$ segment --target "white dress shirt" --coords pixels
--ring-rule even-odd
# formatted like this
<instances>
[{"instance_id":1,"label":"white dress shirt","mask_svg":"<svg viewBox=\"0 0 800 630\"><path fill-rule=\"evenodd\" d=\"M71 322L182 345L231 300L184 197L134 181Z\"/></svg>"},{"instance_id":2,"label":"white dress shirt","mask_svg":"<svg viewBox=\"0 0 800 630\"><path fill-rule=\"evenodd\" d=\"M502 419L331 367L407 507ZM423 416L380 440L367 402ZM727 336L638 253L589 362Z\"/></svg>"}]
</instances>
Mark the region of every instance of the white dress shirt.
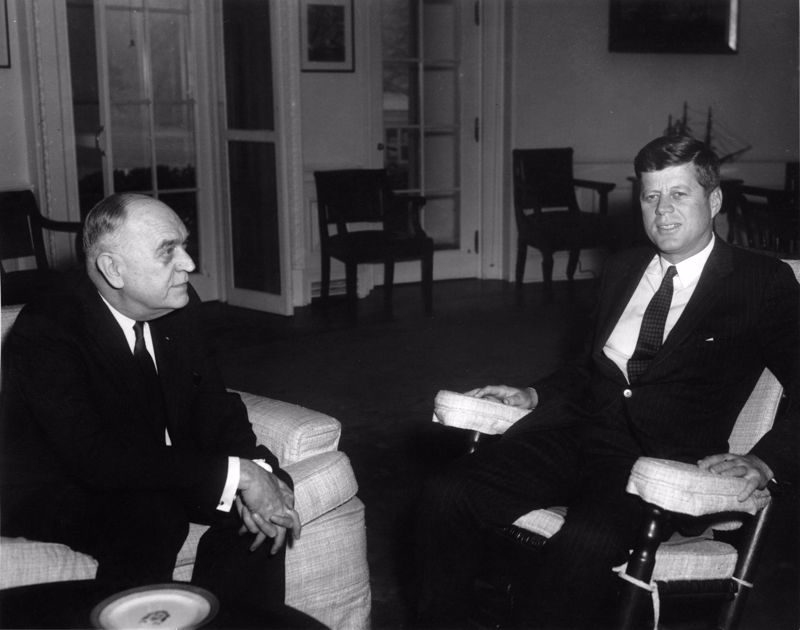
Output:
<instances>
[{"instance_id":1,"label":"white dress shirt","mask_svg":"<svg viewBox=\"0 0 800 630\"><path fill-rule=\"evenodd\" d=\"M627 377L627 364L635 349L645 311L651 299L658 289L667 270L672 265L657 253L649 264L630 300L605 344L603 351L608 358L612 360ZM668 336L683 312L697 285L700 276L713 248L716 237L712 235L712 239L706 247L695 255L676 264L677 274L673 280L673 295L664 330L664 340Z\"/></svg>"}]
</instances>

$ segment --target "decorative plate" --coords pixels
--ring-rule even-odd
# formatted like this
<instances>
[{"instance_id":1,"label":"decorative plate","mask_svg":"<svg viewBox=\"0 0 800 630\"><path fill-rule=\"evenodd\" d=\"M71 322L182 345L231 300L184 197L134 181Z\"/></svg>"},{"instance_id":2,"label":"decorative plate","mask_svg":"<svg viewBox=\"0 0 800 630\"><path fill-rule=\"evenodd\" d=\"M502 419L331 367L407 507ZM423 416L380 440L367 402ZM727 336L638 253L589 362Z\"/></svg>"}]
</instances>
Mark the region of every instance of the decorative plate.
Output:
<instances>
[{"instance_id":1,"label":"decorative plate","mask_svg":"<svg viewBox=\"0 0 800 630\"><path fill-rule=\"evenodd\" d=\"M95 628L112 629L150 629L154 628L185 629L197 628L210 621L216 614L219 606L217 598L207 590L192 585L175 583L176 584L159 584L134 588L120 592L107 598L94 607L91 613L91 622Z\"/></svg>"}]
</instances>

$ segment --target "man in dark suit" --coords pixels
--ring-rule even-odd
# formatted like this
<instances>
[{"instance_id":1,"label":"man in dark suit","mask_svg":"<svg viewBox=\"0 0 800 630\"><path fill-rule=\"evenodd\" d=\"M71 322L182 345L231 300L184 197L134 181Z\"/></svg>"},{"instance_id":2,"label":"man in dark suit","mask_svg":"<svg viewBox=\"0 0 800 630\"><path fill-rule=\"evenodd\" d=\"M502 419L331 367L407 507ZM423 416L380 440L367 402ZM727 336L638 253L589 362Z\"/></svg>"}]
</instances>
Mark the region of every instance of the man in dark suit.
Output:
<instances>
[{"instance_id":1,"label":"man in dark suit","mask_svg":"<svg viewBox=\"0 0 800 630\"><path fill-rule=\"evenodd\" d=\"M704 144L686 136L655 139L641 150L635 161L645 230L655 248L641 248L610 257L604 270L591 342L583 357L528 387L488 386L468 392L533 411L515 424L500 440L463 459L427 484L418 510L419 624L424 627L462 627L469 610L470 587L479 569L487 529L508 524L529 511L554 505L570 506L564 527L545 544L534 585L522 597L522 624L545 628L602 628L605 624L604 611L613 599L616 579L610 568L624 562L639 528L641 502L624 491L631 467L639 456L663 457L695 463L718 474L742 477L747 481L741 500L774 479L779 483L796 477L798 422L798 286L790 268L783 262L731 247L713 235L713 219L722 206L718 159ZM728 454L727 438L742 406L765 365L779 378L789 396L789 407L747 456Z\"/></svg>"},{"instance_id":2,"label":"man in dark suit","mask_svg":"<svg viewBox=\"0 0 800 630\"><path fill-rule=\"evenodd\" d=\"M2 429L2 534L63 543L98 559L97 580L118 589L170 581L176 558L192 521L210 524L199 544L192 581L215 592L223 604L243 601L266 610L281 609L284 599L284 544L288 534L301 535L290 478L269 450L257 444L240 397L226 391L204 341L199 320L197 296L188 282L195 265L186 250L187 231L179 217L164 203L143 195L117 194L102 200L86 217L84 232L87 273L73 287L31 303L23 308L4 346L4 381L0 425Z\"/></svg>"}]
</instances>

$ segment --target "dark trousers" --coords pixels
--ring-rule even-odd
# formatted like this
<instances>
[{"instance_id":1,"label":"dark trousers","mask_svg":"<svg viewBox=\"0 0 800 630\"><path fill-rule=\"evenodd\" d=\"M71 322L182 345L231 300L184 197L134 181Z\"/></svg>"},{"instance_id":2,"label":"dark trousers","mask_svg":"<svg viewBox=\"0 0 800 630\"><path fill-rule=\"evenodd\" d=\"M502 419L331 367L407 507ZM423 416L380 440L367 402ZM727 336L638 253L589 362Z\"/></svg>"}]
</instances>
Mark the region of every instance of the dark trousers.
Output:
<instances>
[{"instance_id":1,"label":"dark trousers","mask_svg":"<svg viewBox=\"0 0 800 630\"><path fill-rule=\"evenodd\" d=\"M12 491L5 496L2 514L2 534L9 536L23 536L37 540L62 543L94 557L98 562L97 581L105 583L112 590L123 590L131 587L171 581L177 555L187 535L190 521L205 522L211 527L202 537L198 546L192 582L213 592L223 605L242 603L256 610L272 611L283 606L285 591L284 550L270 556L271 539L267 539L256 551L250 552L253 534L239 535L239 519L234 509L231 513L215 512L204 517L183 506L174 496L156 492L90 492L74 486L63 486L57 489L45 488L16 497Z\"/></svg>"},{"instance_id":2,"label":"dark trousers","mask_svg":"<svg viewBox=\"0 0 800 630\"><path fill-rule=\"evenodd\" d=\"M618 579L610 568L623 562L636 535L641 509L638 500L624 491L633 460L630 456L589 454L581 431L575 427L532 431L503 438L472 455L464 457L442 475L429 481L424 489L417 516L418 620L420 627L463 628L470 610L472 586L482 567L487 530L512 523L515 519L533 509L559 505L570 506L564 527L545 544L536 572L521 595L520 620L524 627L561 628L602 627L601 610L613 596Z\"/></svg>"}]
</instances>

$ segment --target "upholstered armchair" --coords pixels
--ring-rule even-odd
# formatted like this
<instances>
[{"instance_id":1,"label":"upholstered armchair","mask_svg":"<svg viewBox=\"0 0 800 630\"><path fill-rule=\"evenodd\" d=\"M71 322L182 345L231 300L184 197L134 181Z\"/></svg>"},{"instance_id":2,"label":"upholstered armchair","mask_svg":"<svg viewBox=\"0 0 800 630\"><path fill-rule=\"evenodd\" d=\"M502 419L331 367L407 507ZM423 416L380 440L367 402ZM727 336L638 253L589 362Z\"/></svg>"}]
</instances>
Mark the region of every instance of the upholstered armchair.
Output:
<instances>
[{"instance_id":1,"label":"upholstered armchair","mask_svg":"<svg viewBox=\"0 0 800 630\"><path fill-rule=\"evenodd\" d=\"M294 541L286 554L286 603L310 615L334 629L368 629L371 597L366 552L364 506L357 496L357 483L347 456L337 449L341 431L340 423L332 417L299 406L246 393L239 392L248 409L250 419L259 442L269 447L295 482L296 503L303 527L302 537ZM3 570L0 574L0 588L67 580L93 579L96 572L96 561L88 555L76 552L64 545L17 538L2 537L0 543ZM187 538L178 556L173 576L177 581L188 581L191 577L198 540L206 528L202 525L192 524ZM4 336L15 319L20 307L2 309L2 332Z\"/></svg>"}]
</instances>

